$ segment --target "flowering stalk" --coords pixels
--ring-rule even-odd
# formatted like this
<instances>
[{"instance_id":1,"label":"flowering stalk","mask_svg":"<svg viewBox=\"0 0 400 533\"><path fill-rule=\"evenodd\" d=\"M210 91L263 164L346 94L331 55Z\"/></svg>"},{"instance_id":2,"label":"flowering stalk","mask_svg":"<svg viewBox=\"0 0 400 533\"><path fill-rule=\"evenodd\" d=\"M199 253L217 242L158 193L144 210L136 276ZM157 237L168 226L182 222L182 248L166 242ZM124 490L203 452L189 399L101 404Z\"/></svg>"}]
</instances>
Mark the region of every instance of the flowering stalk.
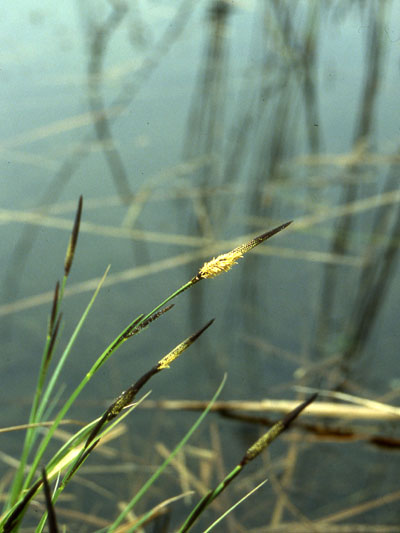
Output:
<instances>
[{"instance_id":1,"label":"flowering stalk","mask_svg":"<svg viewBox=\"0 0 400 533\"><path fill-rule=\"evenodd\" d=\"M290 225L293 221L289 221L271 230L264 233L224 254L218 256L205 263L191 280L182 286L161 303L137 323L133 334L141 330L141 324L145 321L174 298L188 289L203 279L213 278L221 274L230 270L244 254L281 231Z\"/></svg>"},{"instance_id":2,"label":"flowering stalk","mask_svg":"<svg viewBox=\"0 0 400 533\"><path fill-rule=\"evenodd\" d=\"M199 516L221 493L230 484L249 462L253 460L279 436L283 431L287 429L290 425L305 408L316 399L317 394L313 394L306 400L297 406L297 407L276 423L261 437L251 446L248 449L240 462L225 478L215 489L209 491L199 502L192 511L184 523L178 531L178 533L187 533Z\"/></svg>"}]
</instances>

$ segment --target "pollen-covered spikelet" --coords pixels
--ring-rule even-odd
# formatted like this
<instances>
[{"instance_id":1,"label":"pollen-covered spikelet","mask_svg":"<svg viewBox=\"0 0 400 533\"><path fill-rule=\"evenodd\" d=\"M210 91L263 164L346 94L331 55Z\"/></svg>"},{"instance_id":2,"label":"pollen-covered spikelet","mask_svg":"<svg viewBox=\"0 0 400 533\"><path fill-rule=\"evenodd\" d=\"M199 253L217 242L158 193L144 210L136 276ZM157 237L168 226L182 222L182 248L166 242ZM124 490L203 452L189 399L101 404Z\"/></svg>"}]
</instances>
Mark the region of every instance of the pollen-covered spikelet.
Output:
<instances>
[{"instance_id":1,"label":"pollen-covered spikelet","mask_svg":"<svg viewBox=\"0 0 400 533\"><path fill-rule=\"evenodd\" d=\"M231 269L243 255L238 249L235 249L230 252L222 254L215 258L205 263L199 271L199 277L204 279L216 277L218 275Z\"/></svg>"}]
</instances>

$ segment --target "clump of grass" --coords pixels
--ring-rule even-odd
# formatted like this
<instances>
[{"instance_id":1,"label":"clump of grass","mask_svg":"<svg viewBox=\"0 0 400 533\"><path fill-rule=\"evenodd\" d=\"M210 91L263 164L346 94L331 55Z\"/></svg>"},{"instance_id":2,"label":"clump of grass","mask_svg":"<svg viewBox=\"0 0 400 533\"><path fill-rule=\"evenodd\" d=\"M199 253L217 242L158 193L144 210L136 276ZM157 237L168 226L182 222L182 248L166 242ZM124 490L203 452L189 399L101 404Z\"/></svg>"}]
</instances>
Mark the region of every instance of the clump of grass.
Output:
<instances>
[{"instance_id":1,"label":"clump of grass","mask_svg":"<svg viewBox=\"0 0 400 533\"><path fill-rule=\"evenodd\" d=\"M88 304L51 374L49 370L60 328L62 317L60 310L68 277L72 267L78 239L83 201L80 196L77 212L64 263L63 281L56 283L38 379L19 465L15 473L6 504L0 519L0 531L14 532L19 530L24 516L36 493L43 487L47 511L40 519L36 532L41 533L47 520L49 531L58 531L55 506L59 496L103 437L136 407L131 403L148 381L160 372L166 369L210 327L214 320L210 321L164 356L158 362L117 397L98 419L91 422L78 431L56 452L39 474L39 467L57 428L83 389L99 369L123 343L136 335L174 307L170 301L202 280L213 278L231 269L244 254L287 227L291 222L285 223L226 253L220 255L205 263L193 278L174 292L148 313L139 315L115 338L93 364L56 414L46 433L39 442L39 426L46 422L53 407L51 399L67 359L108 272L108 267ZM198 504L181 527L180 532L187 532L208 506L258 454L284 431L304 408L316 398L314 394L271 428L268 432L249 448L240 462L216 489L209 492ZM112 532L126 519L128 512L132 509L194 432L206 415L222 389L223 382L207 407L169 456L126 506L113 523L103 531ZM154 508L125 530L133 531L152 516ZM50 483L56 476L60 479L51 493Z\"/></svg>"}]
</instances>

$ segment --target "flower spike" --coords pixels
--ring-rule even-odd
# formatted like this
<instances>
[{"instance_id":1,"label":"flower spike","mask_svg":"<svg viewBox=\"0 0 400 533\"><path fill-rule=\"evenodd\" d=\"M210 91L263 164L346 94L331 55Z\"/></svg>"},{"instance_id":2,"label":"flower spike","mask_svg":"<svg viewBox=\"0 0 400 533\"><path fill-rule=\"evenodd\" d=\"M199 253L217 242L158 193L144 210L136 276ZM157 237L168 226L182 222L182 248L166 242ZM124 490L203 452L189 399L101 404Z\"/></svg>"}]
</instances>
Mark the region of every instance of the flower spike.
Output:
<instances>
[{"instance_id":1,"label":"flower spike","mask_svg":"<svg viewBox=\"0 0 400 533\"><path fill-rule=\"evenodd\" d=\"M284 229L292 223L292 221L290 221L258 236L250 241L235 248L229 252L218 256L205 263L198 273L195 279L198 280L216 277L218 275L231 269L244 254L271 237Z\"/></svg>"}]
</instances>

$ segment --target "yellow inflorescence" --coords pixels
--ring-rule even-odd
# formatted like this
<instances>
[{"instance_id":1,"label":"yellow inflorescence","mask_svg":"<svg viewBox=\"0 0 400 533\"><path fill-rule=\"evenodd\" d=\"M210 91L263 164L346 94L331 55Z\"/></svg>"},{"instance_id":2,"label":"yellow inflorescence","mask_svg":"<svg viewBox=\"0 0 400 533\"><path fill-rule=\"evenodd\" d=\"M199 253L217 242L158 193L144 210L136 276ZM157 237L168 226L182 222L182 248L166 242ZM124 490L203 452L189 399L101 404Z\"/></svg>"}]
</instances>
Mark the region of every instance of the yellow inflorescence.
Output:
<instances>
[{"instance_id":1,"label":"yellow inflorescence","mask_svg":"<svg viewBox=\"0 0 400 533\"><path fill-rule=\"evenodd\" d=\"M200 278L212 278L218 275L231 269L243 255L241 251L237 249L235 249L230 252L220 255L205 263L199 272Z\"/></svg>"}]
</instances>

